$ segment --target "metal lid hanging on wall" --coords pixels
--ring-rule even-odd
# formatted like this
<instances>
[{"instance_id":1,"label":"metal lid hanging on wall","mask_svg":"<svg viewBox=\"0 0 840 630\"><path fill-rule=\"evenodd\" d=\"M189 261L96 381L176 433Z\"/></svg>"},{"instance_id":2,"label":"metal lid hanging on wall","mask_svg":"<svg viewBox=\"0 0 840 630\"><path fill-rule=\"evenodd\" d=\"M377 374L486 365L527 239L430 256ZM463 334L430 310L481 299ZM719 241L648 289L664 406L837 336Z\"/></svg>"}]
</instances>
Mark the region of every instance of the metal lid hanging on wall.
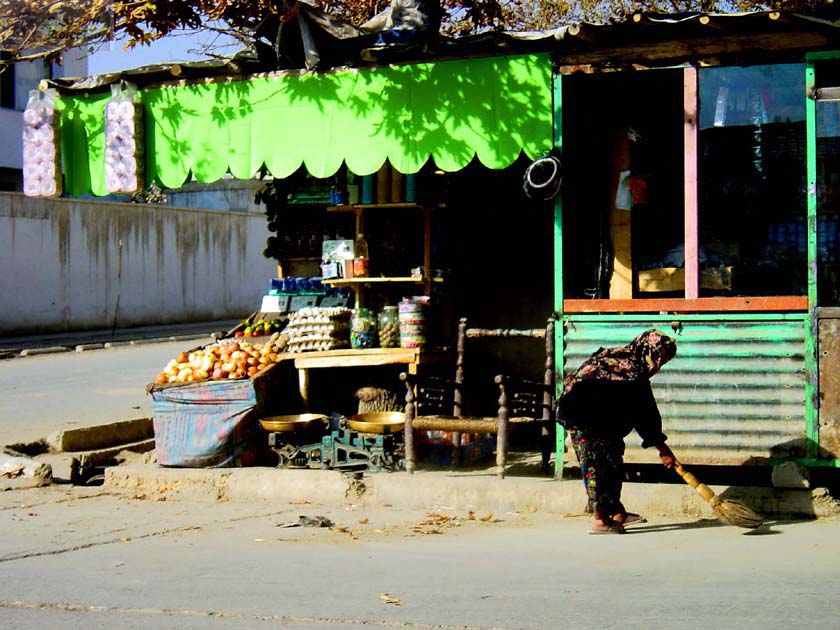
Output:
<instances>
[{"instance_id":1,"label":"metal lid hanging on wall","mask_svg":"<svg viewBox=\"0 0 840 630\"><path fill-rule=\"evenodd\" d=\"M524 193L531 199L545 201L552 199L558 194L562 181L562 165L558 157L554 155L548 155L534 161L525 171L523 186Z\"/></svg>"}]
</instances>

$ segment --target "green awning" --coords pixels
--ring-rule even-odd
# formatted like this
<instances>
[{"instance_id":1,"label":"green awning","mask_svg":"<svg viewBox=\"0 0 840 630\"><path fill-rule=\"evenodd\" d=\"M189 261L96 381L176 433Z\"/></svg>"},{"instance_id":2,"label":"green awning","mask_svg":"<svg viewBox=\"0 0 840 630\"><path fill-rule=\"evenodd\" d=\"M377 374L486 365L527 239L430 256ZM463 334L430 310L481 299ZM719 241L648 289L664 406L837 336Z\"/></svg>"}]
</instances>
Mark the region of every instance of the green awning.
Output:
<instances>
[{"instance_id":1,"label":"green awning","mask_svg":"<svg viewBox=\"0 0 840 630\"><path fill-rule=\"evenodd\" d=\"M471 59L337 71L323 74L305 73L253 78L248 80L159 87L141 90L146 130L146 179L167 188L179 188L191 175L200 182L216 181L229 171L235 178L252 178L263 164L276 177L285 177L303 165L316 177L330 176L345 162L351 171L362 176L377 171L386 159L401 173L416 173L431 156L438 167L449 172L461 169L475 157L490 169L509 167L523 151L531 159L546 153L552 147L552 110L551 69L549 56L543 54ZM66 191L72 195L105 195L103 115L109 93L62 97L62 144Z\"/></svg>"}]
</instances>

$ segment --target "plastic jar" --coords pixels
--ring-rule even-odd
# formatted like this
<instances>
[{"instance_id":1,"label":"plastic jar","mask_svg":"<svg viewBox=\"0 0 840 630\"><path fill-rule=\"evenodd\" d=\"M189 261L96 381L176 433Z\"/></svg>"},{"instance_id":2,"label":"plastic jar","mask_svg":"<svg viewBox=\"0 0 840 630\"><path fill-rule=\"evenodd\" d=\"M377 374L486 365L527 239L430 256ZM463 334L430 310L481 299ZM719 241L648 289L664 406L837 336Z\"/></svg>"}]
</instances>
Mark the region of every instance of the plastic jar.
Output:
<instances>
[{"instance_id":1,"label":"plastic jar","mask_svg":"<svg viewBox=\"0 0 840 630\"><path fill-rule=\"evenodd\" d=\"M350 339L352 348L372 348L377 346L377 320L375 315L370 309L364 308L358 308L353 313L351 320L351 324Z\"/></svg>"},{"instance_id":2,"label":"plastic jar","mask_svg":"<svg viewBox=\"0 0 840 630\"><path fill-rule=\"evenodd\" d=\"M397 306L384 306L378 317L378 330L380 347L385 348L394 348L400 346L400 337L399 310Z\"/></svg>"},{"instance_id":3,"label":"plastic jar","mask_svg":"<svg viewBox=\"0 0 840 630\"><path fill-rule=\"evenodd\" d=\"M405 298L399 305L400 346L404 348L417 348L426 345L426 314L427 304L423 299L413 298Z\"/></svg>"}]
</instances>

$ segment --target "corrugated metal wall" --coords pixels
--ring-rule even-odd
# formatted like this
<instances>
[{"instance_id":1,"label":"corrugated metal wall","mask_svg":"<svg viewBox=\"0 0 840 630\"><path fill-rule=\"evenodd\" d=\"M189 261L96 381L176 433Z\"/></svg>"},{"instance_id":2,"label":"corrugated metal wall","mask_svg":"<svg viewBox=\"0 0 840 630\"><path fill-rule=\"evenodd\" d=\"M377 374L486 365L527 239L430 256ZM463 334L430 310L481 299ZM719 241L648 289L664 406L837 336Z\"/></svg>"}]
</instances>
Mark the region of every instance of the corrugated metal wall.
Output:
<instances>
[{"instance_id":1,"label":"corrugated metal wall","mask_svg":"<svg viewBox=\"0 0 840 630\"><path fill-rule=\"evenodd\" d=\"M591 319L571 316L564 319L564 371L571 372L597 348L623 346L646 329L657 328L674 337L678 344L678 355L651 381L663 418L664 430L675 453L686 463L764 464L771 457L805 456L805 323L802 318L752 321L721 321L674 319L675 332L671 321L649 320ZM655 450L642 451L637 434L633 433L626 440L628 447L626 460L632 462L658 462Z\"/></svg>"}]
</instances>

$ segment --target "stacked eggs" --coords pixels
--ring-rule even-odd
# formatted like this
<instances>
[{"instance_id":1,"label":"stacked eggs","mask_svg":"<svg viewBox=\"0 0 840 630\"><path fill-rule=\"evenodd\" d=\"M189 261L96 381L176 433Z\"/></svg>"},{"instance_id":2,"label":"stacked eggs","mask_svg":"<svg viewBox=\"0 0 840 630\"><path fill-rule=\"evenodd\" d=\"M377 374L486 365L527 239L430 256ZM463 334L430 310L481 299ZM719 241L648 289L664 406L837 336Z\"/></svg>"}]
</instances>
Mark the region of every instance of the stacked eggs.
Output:
<instances>
[{"instance_id":1,"label":"stacked eggs","mask_svg":"<svg viewBox=\"0 0 840 630\"><path fill-rule=\"evenodd\" d=\"M130 97L120 93L107 102L105 111L105 188L110 193L133 193L143 188L143 176L142 107Z\"/></svg>"},{"instance_id":2,"label":"stacked eggs","mask_svg":"<svg viewBox=\"0 0 840 630\"><path fill-rule=\"evenodd\" d=\"M58 119L55 110L55 94L32 91L23 118L23 161L24 193L28 196L60 196L62 192L61 174L58 161L60 142Z\"/></svg>"}]
</instances>

